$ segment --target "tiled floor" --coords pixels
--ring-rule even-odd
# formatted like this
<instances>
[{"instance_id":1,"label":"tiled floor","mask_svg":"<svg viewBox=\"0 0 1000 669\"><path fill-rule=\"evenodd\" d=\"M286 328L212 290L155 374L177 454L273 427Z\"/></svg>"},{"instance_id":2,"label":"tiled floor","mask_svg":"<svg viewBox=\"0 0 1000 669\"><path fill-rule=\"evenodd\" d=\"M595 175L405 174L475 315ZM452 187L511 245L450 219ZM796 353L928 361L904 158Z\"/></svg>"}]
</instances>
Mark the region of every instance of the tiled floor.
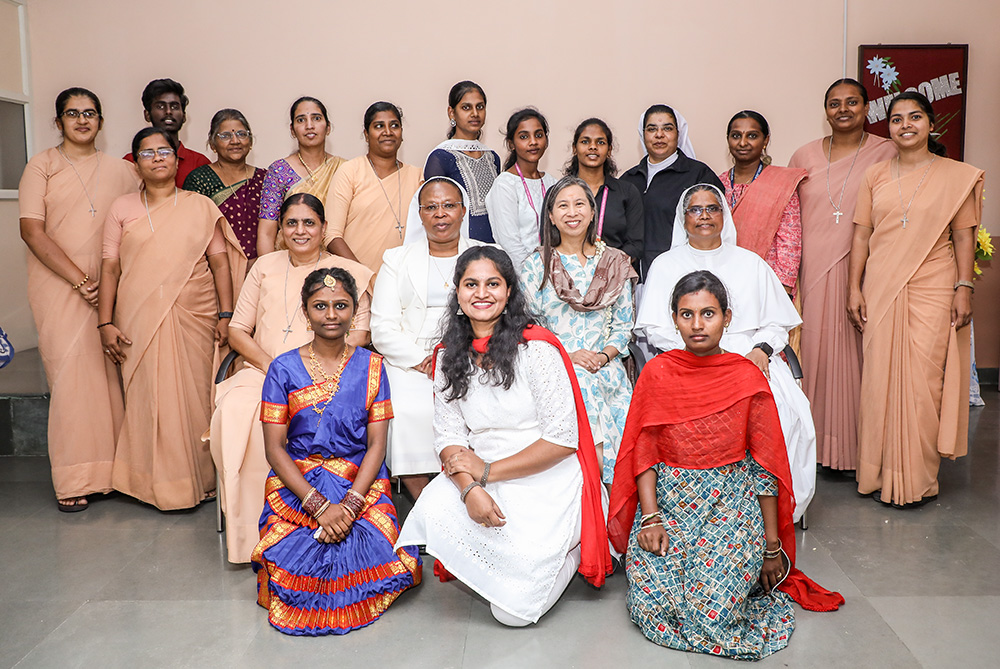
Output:
<instances>
[{"instance_id":1,"label":"tiled floor","mask_svg":"<svg viewBox=\"0 0 1000 669\"><path fill-rule=\"evenodd\" d=\"M254 579L249 569L225 562L222 537L215 532L215 507L209 504L191 512L162 513L119 495L96 500L86 513L69 515L56 512L44 458L0 458L0 566L0 667L353 667L614 667L734 667L729 661L672 651L647 642L624 611L624 577L617 573L600 592L576 580L556 607L536 627L507 629L492 621L487 604L459 584L440 584L426 566L424 584L399 599L376 624L345 636L316 639L289 638L270 628L254 600ZM940 500L918 510L897 511L858 496L850 479L822 472L807 531L799 536L799 565L819 583L843 593L848 602L840 611L820 615L796 609L797 627L789 648L759 663L763 667L996 667L1000 654L1000 398L995 390L986 393L987 409L973 411L974 440L969 457L942 464Z\"/></svg>"}]
</instances>

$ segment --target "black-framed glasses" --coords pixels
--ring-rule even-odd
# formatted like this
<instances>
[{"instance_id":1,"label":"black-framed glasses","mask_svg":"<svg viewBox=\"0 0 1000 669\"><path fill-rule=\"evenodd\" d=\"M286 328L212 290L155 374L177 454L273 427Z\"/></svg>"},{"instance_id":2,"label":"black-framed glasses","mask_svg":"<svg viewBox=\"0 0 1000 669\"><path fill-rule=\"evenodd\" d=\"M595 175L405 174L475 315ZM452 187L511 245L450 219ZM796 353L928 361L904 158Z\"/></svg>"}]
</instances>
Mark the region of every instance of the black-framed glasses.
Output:
<instances>
[{"instance_id":1,"label":"black-framed glasses","mask_svg":"<svg viewBox=\"0 0 1000 669\"><path fill-rule=\"evenodd\" d=\"M234 137L241 140L249 139L252 136L250 132L245 130L232 131L234 132L227 131L215 133L215 137L219 140L225 142L232 140Z\"/></svg>"},{"instance_id":2,"label":"black-framed glasses","mask_svg":"<svg viewBox=\"0 0 1000 669\"><path fill-rule=\"evenodd\" d=\"M685 212L688 216L699 217L704 213L707 213L711 216L719 215L722 211L722 207L718 205L709 205L705 206L693 206L686 209Z\"/></svg>"},{"instance_id":3,"label":"black-framed glasses","mask_svg":"<svg viewBox=\"0 0 1000 669\"><path fill-rule=\"evenodd\" d=\"M137 155L140 159L151 160L155 157L158 156L162 158L166 158L174 154L174 150L172 148L164 147L157 149L148 149L139 151Z\"/></svg>"},{"instance_id":4,"label":"black-framed glasses","mask_svg":"<svg viewBox=\"0 0 1000 669\"><path fill-rule=\"evenodd\" d=\"M441 204L434 203L427 205L419 205L419 208L432 215L436 213L441 207L445 212L450 213L457 211L462 205L462 203L454 202L446 202Z\"/></svg>"},{"instance_id":5,"label":"black-framed glasses","mask_svg":"<svg viewBox=\"0 0 1000 669\"><path fill-rule=\"evenodd\" d=\"M69 109L63 112L62 116L72 119L76 119L82 117L87 120L91 120L98 117L99 115L97 111L92 109L84 110Z\"/></svg>"}]
</instances>

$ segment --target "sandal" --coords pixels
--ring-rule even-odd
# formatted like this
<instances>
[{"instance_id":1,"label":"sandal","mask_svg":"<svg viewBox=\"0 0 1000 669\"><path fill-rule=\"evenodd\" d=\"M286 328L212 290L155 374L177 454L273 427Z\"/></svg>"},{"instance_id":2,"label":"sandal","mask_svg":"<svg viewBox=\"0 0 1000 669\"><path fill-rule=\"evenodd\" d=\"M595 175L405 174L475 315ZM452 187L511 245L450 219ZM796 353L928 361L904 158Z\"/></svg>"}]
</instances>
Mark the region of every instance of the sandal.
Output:
<instances>
[{"instance_id":1,"label":"sandal","mask_svg":"<svg viewBox=\"0 0 1000 669\"><path fill-rule=\"evenodd\" d=\"M85 496L80 496L63 499L57 499L57 507L60 512L69 513L75 513L87 510L89 507L89 503Z\"/></svg>"}]
</instances>

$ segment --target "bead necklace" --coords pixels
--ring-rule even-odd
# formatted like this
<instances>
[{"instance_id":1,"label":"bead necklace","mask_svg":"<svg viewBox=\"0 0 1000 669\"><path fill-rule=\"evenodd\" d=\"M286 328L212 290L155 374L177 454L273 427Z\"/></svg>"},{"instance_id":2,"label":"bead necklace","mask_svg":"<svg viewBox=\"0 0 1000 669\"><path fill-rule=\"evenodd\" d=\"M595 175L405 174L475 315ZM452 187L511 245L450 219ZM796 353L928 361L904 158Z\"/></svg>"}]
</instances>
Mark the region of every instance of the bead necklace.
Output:
<instances>
[{"instance_id":1,"label":"bead necklace","mask_svg":"<svg viewBox=\"0 0 1000 669\"><path fill-rule=\"evenodd\" d=\"M938 157L935 155L925 169L916 189L911 197L909 202L906 206L901 221L904 230L908 221L908 213L912 205L917 193L935 160ZM901 182L900 161L897 155L896 162L896 177L900 203L901 208L903 205L903 198L901 188Z\"/></svg>"},{"instance_id":2,"label":"bead necklace","mask_svg":"<svg viewBox=\"0 0 1000 669\"><path fill-rule=\"evenodd\" d=\"M829 200L834 209L835 224L839 224L841 216L843 215L842 206L847 185L849 179L854 167L865 139L867 133L863 132L859 143L847 175L846 175L838 203L834 203L830 187L830 171L832 159L833 134L831 136L827 154L826 184Z\"/></svg>"},{"instance_id":3,"label":"bead necklace","mask_svg":"<svg viewBox=\"0 0 1000 669\"><path fill-rule=\"evenodd\" d=\"M147 191L143 188L143 201L149 225L151 232L155 232L151 219L150 212L148 205ZM175 184L174 202L174 206L176 209L177 202L178 190Z\"/></svg>"},{"instance_id":4,"label":"bead necklace","mask_svg":"<svg viewBox=\"0 0 1000 669\"><path fill-rule=\"evenodd\" d=\"M404 228L401 221L400 217L392 207L390 199L375 169L374 164L369 155L368 161L372 168L373 172L386 200L392 214L398 225L395 226L401 240L403 237L403 232ZM394 162L396 167L398 199L397 209L402 213L401 202L401 165L397 158Z\"/></svg>"},{"instance_id":5,"label":"bead necklace","mask_svg":"<svg viewBox=\"0 0 1000 669\"><path fill-rule=\"evenodd\" d=\"M307 171L309 175L308 180L310 181L314 181L314 172L305 162L301 154L301 151L297 151L297 156L301 163ZM324 161L317 169L317 171L327 164L331 157L327 156Z\"/></svg>"},{"instance_id":6,"label":"bead necklace","mask_svg":"<svg viewBox=\"0 0 1000 669\"><path fill-rule=\"evenodd\" d=\"M324 412L332 399L338 393L340 379L346 363L350 346L344 340L344 348L336 375L331 375L326 372L315 353L312 341L308 347L310 362L310 368L309 373L315 385L319 386L324 392L329 394L321 408L317 408L320 401L310 407L318 414L321 421Z\"/></svg>"},{"instance_id":7,"label":"bead necklace","mask_svg":"<svg viewBox=\"0 0 1000 669\"><path fill-rule=\"evenodd\" d=\"M72 168L82 187L90 205L89 211L93 219L96 215L96 207L94 201L89 192L81 176L73 163L64 152L61 144L56 148L60 154ZM95 198L99 188L101 174L100 169L101 152L97 150L97 162L96 171L97 177L95 185Z\"/></svg>"}]
</instances>

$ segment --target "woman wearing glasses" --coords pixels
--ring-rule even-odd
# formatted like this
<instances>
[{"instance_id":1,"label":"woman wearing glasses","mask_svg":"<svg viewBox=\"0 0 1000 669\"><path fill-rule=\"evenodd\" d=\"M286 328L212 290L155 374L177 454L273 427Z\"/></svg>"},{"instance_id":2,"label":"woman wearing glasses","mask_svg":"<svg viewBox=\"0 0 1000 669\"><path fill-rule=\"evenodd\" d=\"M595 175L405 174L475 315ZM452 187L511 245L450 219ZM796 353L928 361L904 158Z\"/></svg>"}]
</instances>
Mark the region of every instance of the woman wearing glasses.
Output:
<instances>
[{"instance_id":1,"label":"woman wearing glasses","mask_svg":"<svg viewBox=\"0 0 1000 669\"><path fill-rule=\"evenodd\" d=\"M728 291L733 317L720 343L725 351L741 354L755 364L769 381L777 407L790 465L795 503L794 518L799 519L813 497L816 476L815 435L809 404L780 354L788 342L788 332L802 322L778 279L764 260L754 253L736 246L736 228L721 189L711 184L697 184L683 192L676 211L671 249L653 262L647 278L645 295L637 313L635 331L641 333L659 352L684 348L685 344L673 321L670 305L672 292L681 277L693 271L708 270L722 280Z\"/></svg>"},{"instance_id":2,"label":"woman wearing glasses","mask_svg":"<svg viewBox=\"0 0 1000 669\"><path fill-rule=\"evenodd\" d=\"M183 189L200 193L212 199L231 225L248 259L252 260L257 257L258 214L266 170L248 164L247 157L253 146L253 137L248 120L239 110L226 108L219 111L212 117L207 145L218 156L215 162L197 168L189 174L183 185Z\"/></svg>"},{"instance_id":3,"label":"woman wearing glasses","mask_svg":"<svg viewBox=\"0 0 1000 669\"><path fill-rule=\"evenodd\" d=\"M671 248L674 214L682 191L695 184L707 183L722 189L722 185L709 166L694 159L693 150L687 136L687 122L671 107L660 103L648 108L643 115L640 130L647 155L635 166L622 175L621 180L633 185L643 194L644 228L641 280L645 281L650 265L659 254Z\"/></svg>"},{"instance_id":4,"label":"woman wearing glasses","mask_svg":"<svg viewBox=\"0 0 1000 669\"><path fill-rule=\"evenodd\" d=\"M309 193L319 198L326 205L327 191L334 175L345 160L326 151L326 140L332 129L326 107L321 101L313 97L303 96L294 101L290 109L290 133L297 143L296 152L271 164L268 169L261 198L258 223L257 250L259 256L276 250L276 243L280 245L278 230L279 211L285 198L297 193Z\"/></svg>"},{"instance_id":5,"label":"woman wearing glasses","mask_svg":"<svg viewBox=\"0 0 1000 669\"><path fill-rule=\"evenodd\" d=\"M116 369L101 353L96 309L104 219L113 200L138 188L135 167L117 158L110 158L94 146L103 124L101 103L95 93L83 88L70 88L57 95L55 124L62 136L62 143L33 157L27 164L19 185L20 234L27 246L28 297L38 332L39 346L51 393L48 429L48 448L59 511L72 512L87 510L87 495L111 491L111 469L117 432L122 420L122 400Z\"/></svg>"},{"instance_id":6,"label":"woman wearing glasses","mask_svg":"<svg viewBox=\"0 0 1000 669\"><path fill-rule=\"evenodd\" d=\"M385 358L387 375L397 401L390 430L386 461L392 475L400 478L413 498L417 498L429 481L428 474L440 472L440 463L433 446L433 379L432 350L438 339L438 329L454 287L452 280L458 255L481 242L469 239L468 195L464 188L448 177L436 176L423 183L410 204L404 245L384 252L381 270L375 283L371 322L372 343Z\"/></svg>"},{"instance_id":7,"label":"woman wearing glasses","mask_svg":"<svg viewBox=\"0 0 1000 669\"><path fill-rule=\"evenodd\" d=\"M230 225L214 203L202 195L178 189L175 184L177 140L156 127L142 129L132 141L132 151L144 190L118 198L112 205L105 224L97 323L106 357L120 366L124 386L125 414L114 458L112 485L116 489L164 510L191 508L210 496L215 487L215 475L208 446L200 440L210 421L214 346L227 344L234 292L245 275L246 257Z\"/></svg>"}]
</instances>

